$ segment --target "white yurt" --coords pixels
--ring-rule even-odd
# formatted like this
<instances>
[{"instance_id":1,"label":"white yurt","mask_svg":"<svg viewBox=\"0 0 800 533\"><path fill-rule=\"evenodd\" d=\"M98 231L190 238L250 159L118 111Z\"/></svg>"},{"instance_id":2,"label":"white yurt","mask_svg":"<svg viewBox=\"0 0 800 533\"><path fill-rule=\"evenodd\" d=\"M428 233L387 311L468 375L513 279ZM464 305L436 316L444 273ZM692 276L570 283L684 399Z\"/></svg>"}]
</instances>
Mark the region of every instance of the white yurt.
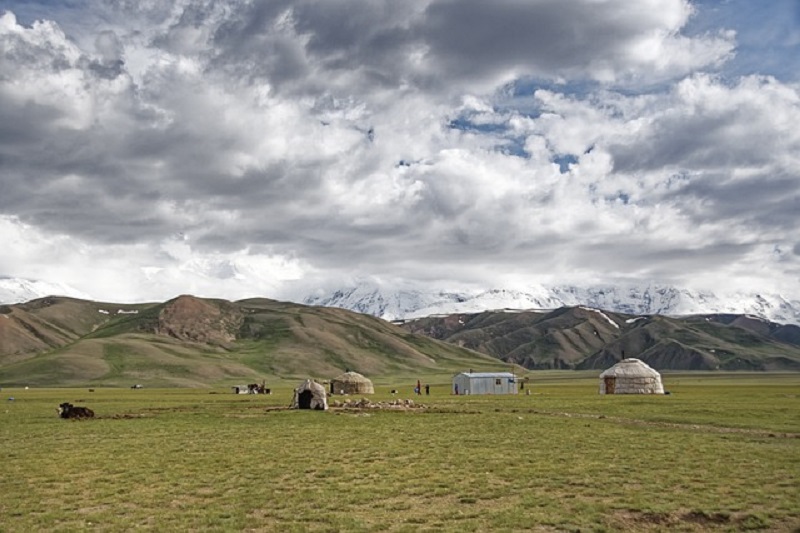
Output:
<instances>
[{"instance_id":1,"label":"white yurt","mask_svg":"<svg viewBox=\"0 0 800 533\"><path fill-rule=\"evenodd\" d=\"M641 360L634 358L626 358L600 374L600 394L664 394L663 384L659 373Z\"/></svg>"},{"instance_id":2,"label":"white yurt","mask_svg":"<svg viewBox=\"0 0 800 533\"><path fill-rule=\"evenodd\" d=\"M294 390L294 395L291 408L298 409L328 410L326 391L324 387L311 379L307 379Z\"/></svg>"}]
</instances>

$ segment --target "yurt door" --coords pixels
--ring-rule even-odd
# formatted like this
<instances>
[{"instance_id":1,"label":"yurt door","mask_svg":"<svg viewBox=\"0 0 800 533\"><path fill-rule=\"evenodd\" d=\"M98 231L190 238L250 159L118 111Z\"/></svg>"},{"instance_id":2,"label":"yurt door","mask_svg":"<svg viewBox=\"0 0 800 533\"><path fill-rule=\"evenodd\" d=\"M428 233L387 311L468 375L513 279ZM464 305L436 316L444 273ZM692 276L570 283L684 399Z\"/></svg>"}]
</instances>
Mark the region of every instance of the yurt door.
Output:
<instances>
[{"instance_id":1,"label":"yurt door","mask_svg":"<svg viewBox=\"0 0 800 533\"><path fill-rule=\"evenodd\" d=\"M608 394L614 394L615 392L615 377L611 376L604 378L605 389L605 393Z\"/></svg>"},{"instance_id":2,"label":"yurt door","mask_svg":"<svg viewBox=\"0 0 800 533\"><path fill-rule=\"evenodd\" d=\"M313 395L310 390L305 390L300 392L298 398L298 405L299 409L311 409L311 402Z\"/></svg>"}]
</instances>

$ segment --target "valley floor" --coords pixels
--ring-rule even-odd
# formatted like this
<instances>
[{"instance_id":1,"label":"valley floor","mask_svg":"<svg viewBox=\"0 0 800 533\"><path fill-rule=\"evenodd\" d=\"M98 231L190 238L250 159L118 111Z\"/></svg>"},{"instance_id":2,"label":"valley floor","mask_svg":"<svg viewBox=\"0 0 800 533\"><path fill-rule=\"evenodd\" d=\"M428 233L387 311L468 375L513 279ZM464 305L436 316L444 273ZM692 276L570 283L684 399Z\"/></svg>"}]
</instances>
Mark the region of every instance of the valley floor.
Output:
<instances>
[{"instance_id":1,"label":"valley floor","mask_svg":"<svg viewBox=\"0 0 800 533\"><path fill-rule=\"evenodd\" d=\"M745 530L796 531L800 526L800 374L665 374L668 396L598 396L596 377L553 372L530 384L531 395L452 397L447 382L432 382L430 396L403 393L404 383L380 382L372 401L411 399L425 407L405 410L336 408L326 412L290 411L291 387L279 387L270 395L233 395L226 389L29 389L3 389L0 416L0 493L0 530L99 530L362 531L668 531ZM93 408L97 418L79 421L59 420L54 407L65 401ZM388 391L400 387L399 397Z\"/></svg>"}]
</instances>

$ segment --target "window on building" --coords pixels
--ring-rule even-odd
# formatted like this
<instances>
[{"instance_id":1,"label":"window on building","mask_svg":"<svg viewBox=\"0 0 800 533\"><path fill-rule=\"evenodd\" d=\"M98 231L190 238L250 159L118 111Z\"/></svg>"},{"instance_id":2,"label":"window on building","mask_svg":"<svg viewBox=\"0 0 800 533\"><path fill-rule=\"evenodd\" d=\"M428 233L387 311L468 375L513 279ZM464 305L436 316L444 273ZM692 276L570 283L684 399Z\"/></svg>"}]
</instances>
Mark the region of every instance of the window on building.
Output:
<instances>
[{"instance_id":1,"label":"window on building","mask_svg":"<svg viewBox=\"0 0 800 533\"><path fill-rule=\"evenodd\" d=\"M496 381L496 385L498 385L498 386L502 384L502 380L499 378L497 378Z\"/></svg>"}]
</instances>

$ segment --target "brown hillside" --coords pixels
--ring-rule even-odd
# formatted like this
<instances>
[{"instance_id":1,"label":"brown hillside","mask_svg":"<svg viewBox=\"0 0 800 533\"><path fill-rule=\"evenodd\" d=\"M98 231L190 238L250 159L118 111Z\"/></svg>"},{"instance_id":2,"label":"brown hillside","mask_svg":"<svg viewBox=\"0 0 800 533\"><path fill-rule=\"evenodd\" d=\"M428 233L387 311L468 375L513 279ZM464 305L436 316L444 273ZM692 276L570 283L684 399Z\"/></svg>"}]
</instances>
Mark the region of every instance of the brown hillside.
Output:
<instances>
[{"instance_id":1,"label":"brown hillside","mask_svg":"<svg viewBox=\"0 0 800 533\"><path fill-rule=\"evenodd\" d=\"M17 360L24 359L24 354L42 351L65 344L74 338L44 325L37 317L21 309L4 306L0 310L0 362L9 363Z\"/></svg>"},{"instance_id":2,"label":"brown hillside","mask_svg":"<svg viewBox=\"0 0 800 533\"><path fill-rule=\"evenodd\" d=\"M584 360L587 355L599 350L620 336L621 327L613 325L612 315L581 307L572 307L548 312L528 311L516 313L488 312L473 315L459 314L446 317L432 317L410 321L402 326L410 331L425 334L532 369L565 369L574 368Z\"/></svg>"},{"instance_id":3,"label":"brown hillside","mask_svg":"<svg viewBox=\"0 0 800 533\"><path fill-rule=\"evenodd\" d=\"M235 302L181 296L167 302L124 307L67 299L51 299L30 304L5 306L0 317L0 384L28 384L42 386L105 385L118 387L140 382L149 386L205 386L210 384L251 382L263 380L335 377L348 368L372 376L417 376L430 373L449 374L467 368L494 370L499 362L489 356L408 332L381 319L340 309L313 307L265 299L252 299Z\"/></svg>"},{"instance_id":4,"label":"brown hillside","mask_svg":"<svg viewBox=\"0 0 800 533\"><path fill-rule=\"evenodd\" d=\"M244 315L237 307L228 302L217 300L206 300L187 295L183 295L167 303L160 311L154 333L168 336L181 340L221 346L226 346L235 341L244 320Z\"/></svg>"},{"instance_id":5,"label":"brown hillside","mask_svg":"<svg viewBox=\"0 0 800 533\"><path fill-rule=\"evenodd\" d=\"M78 339L110 319L108 315L98 312L102 304L63 297L46 297L18 305L5 305L0 307L0 361L7 362L24 359L26 354L44 351L65 345Z\"/></svg>"},{"instance_id":6,"label":"brown hillside","mask_svg":"<svg viewBox=\"0 0 800 533\"><path fill-rule=\"evenodd\" d=\"M516 363L530 369L594 369L607 368L624 357L638 357L657 369L684 370L795 370L800 368L800 328L772 323L746 316L730 315L691 316L683 318L652 316L633 316L573 306L549 312L491 312L422 318L404 323L404 328L486 353L505 361Z\"/></svg>"}]
</instances>

